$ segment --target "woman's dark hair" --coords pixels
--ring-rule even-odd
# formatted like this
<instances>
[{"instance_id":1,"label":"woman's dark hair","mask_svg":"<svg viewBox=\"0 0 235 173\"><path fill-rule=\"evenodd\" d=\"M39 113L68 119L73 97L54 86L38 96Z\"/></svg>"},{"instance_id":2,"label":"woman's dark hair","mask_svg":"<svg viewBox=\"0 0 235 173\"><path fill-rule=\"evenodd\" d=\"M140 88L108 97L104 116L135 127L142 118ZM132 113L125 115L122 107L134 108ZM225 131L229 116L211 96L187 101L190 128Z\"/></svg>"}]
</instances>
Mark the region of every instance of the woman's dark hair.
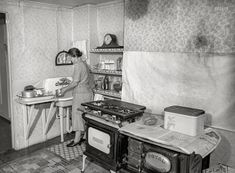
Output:
<instances>
[{"instance_id":1,"label":"woman's dark hair","mask_svg":"<svg viewBox=\"0 0 235 173\"><path fill-rule=\"evenodd\" d=\"M81 57L82 56L82 52L77 48L72 48L68 50L68 55L69 55L73 57Z\"/></svg>"}]
</instances>

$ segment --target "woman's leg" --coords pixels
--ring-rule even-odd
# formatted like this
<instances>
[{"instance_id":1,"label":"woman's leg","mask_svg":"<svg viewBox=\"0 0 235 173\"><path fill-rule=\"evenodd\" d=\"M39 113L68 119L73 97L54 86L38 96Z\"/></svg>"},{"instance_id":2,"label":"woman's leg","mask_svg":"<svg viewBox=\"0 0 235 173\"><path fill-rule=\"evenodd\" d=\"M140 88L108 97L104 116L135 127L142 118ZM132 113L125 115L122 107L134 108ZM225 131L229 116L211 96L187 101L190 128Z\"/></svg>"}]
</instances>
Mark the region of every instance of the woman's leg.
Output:
<instances>
[{"instance_id":1,"label":"woman's leg","mask_svg":"<svg viewBox=\"0 0 235 173\"><path fill-rule=\"evenodd\" d=\"M75 131L74 143L76 143L80 141L80 139L82 139L84 134L79 130L77 131Z\"/></svg>"},{"instance_id":2,"label":"woman's leg","mask_svg":"<svg viewBox=\"0 0 235 173\"><path fill-rule=\"evenodd\" d=\"M81 106L81 103L87 102L92 100L93 96L93 94L91 93L84 93L82 94L78 94L73 96L74 98L73 97L72 114L72 127L74 132L75 130L75 136L73 141L72 143L74 144L69 144L66 146L70 146L79 142L80 143L84 141L85 140L82 140L85 135L84 136L85 127L85 123L82 117L82 112L79 110L83 110L84 108L85 107Z\"/></svg>"}]
</instances>

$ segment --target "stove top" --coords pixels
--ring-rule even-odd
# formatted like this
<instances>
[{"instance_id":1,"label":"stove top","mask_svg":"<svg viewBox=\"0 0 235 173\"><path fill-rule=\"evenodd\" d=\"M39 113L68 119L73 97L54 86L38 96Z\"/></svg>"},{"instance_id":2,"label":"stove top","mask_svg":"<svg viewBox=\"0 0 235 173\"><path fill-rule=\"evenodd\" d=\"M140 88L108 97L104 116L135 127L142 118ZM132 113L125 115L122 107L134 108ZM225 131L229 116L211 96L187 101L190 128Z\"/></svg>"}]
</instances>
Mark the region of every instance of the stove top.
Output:
<instances>
[{"instance_id":1,"label":"stove top","mask_svg":"<svg viewBox=\"0 0 235 173\"><path fill-rule=\"evenodd\" d=\"M103 113L114 115L115 115L122 119L123 120L130 118L143 113L146 108L145 106L138 105L122 101L111 99L103 101L102 100L83 103L82 104L82 105L87 107L92 110L100 111Z\"/></svg>"}]
</instances>

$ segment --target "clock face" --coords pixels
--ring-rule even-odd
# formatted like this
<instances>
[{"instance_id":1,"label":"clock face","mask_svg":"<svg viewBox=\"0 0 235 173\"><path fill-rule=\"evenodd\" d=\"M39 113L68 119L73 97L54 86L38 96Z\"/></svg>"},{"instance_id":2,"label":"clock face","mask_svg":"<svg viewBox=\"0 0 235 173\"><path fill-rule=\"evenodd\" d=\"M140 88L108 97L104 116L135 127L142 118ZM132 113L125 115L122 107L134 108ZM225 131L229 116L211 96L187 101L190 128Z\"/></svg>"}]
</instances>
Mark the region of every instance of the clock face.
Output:
<instances>
[{"instance_id":1,"label":"clock face","mask_svg":"<svg viewBox=\"0 0 235 173\"><path fill-rule=\"evenodd\" d=\"M104 42L107 46L108 45L112 42L112 38L111 35L107 34L107 36L106 34L104 38Z\"/></svg>"}]
</instances>

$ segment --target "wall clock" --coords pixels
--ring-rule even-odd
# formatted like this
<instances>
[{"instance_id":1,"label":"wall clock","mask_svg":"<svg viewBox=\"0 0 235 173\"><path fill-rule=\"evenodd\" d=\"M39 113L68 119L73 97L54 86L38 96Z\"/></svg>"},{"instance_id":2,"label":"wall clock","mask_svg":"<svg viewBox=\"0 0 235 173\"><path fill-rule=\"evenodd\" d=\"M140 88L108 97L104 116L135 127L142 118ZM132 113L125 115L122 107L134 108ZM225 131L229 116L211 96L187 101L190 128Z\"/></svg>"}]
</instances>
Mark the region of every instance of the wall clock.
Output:
<instances>
[{"instance_id":1,"label":"wall clock","mask_svg":"<svg viewBox=\"0 0 235 173\"><path fill-rule=\"evenodd\" d=\"M109 34L109 33L105 35L103 39L103 43L102 46L96 48L123 48L123 46L119 46L117 42L117 38L116 35L112 34Z\"/></svg>"}]
</instances>

